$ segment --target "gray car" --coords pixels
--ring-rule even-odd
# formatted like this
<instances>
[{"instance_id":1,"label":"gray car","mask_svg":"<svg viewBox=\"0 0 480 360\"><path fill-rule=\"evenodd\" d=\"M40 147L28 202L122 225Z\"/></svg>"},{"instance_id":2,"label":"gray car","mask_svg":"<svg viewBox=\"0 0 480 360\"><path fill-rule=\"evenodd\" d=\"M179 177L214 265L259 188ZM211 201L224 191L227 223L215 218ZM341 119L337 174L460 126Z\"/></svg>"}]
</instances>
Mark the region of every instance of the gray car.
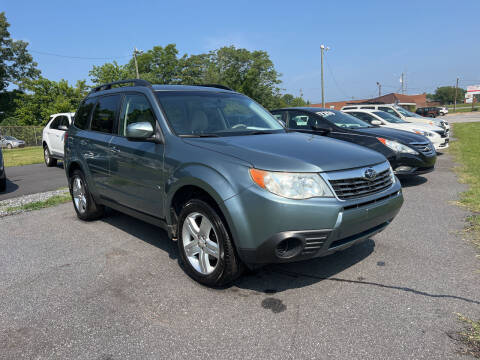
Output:
<instances>
[{"instance_id":1,"label":"gray car","mask_svg":"<svg viewBox=\"0 0 480 360\"><path fill-rule=\"evenodd\" d=\"M96 87L81 104L66 137L65 146L65 169L76 213L80 219L91 220L101 218L105 205L162 227L172 239L177 240L180 258L186 272L197 281L210 286L226 284L240 275L245 266L253 268L266 264L296 261L327 255L346 248L383 230L395 217L403 202L401 186L384 156L361 146L315 135L293 132L286 129L268 112L248 97L222 87L166 85L152 85L142 79L118 82L133 85L114 88L112 83Z\"/></svg>"},{"instance_id":2,"label":"gray car","mask_svg":"<svg viewBox=\"0 0 480 360\"><path fill-rule=\"evenodd\" d=\"M15 148L21 148L25 147L25 141L14 138L16 137L10 136L0 136L0 145L2 148L6 148L10 149Z\"/></svg>"}]
</instances>

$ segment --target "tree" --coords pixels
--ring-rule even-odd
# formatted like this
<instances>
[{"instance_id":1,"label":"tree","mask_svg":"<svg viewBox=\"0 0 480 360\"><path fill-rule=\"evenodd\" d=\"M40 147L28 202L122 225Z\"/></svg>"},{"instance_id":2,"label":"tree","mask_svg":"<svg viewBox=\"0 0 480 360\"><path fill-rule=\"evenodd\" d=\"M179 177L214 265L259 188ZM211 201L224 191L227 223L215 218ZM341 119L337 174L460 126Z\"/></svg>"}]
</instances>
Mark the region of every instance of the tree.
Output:
<instances>
[{"instance_id":1,"label":"tree","mask_svg":"<svg viewBox=\"0 0 480 360\"><path fill-rule=\"evenodd\" d=\"M119 65L115 60L111 63L106 63L100 66L93 66L92 70L89 71L89 76L91 77L91 81L96 85L104 84L106 83L133 78L136 76L131 73L127 63L127 65Z\"/></svg>"},{"instance_id":2,"label":"tree","mask_svg":"<svg viewBox=\"0 0 480 360\"><path fill-rule=\"evenodd\" d=\"M453 86L444 86L436 89L435 93L432 96L433 100L436 101L440 102L442 104L450 104L454 102L455 98L455 87ZM462 89L463 88L458 88L457 91L457 101L459 101L463 102L465 96L466 90Z\"/></svg>"},{"instance_id":3,"label":"tree","mask_svg":"<svg viewBox=\"0 0 480 360\"><path fill-rule=\"evenodd\" d=\"M75 87L69 85L67 81L63 79L57 82L41 77L38 79L25 81L24 86L27 92L20 94L18 99L15 100L17 107L15 111L16 125L45 125L51 114L62 112L74 112L87 93L88 89L85 81L78 81Z\"/></svg>"},{"instance_id":4,"label":"tree","mask_svg":"<svg viewBox=\"0 0 480 360\"><path fill-rule=\"evenodd\" d=\"M10 36L8 29L10 25L7 21L5 14L5 12L0 12L0 92L2 92L12 83L18 84L19 86L24 79L34 79L38 77L41 72L36 68L37 64L34 60L27 50L28 43L21 40L13 40Z\"/></svg>"}]
</instances>

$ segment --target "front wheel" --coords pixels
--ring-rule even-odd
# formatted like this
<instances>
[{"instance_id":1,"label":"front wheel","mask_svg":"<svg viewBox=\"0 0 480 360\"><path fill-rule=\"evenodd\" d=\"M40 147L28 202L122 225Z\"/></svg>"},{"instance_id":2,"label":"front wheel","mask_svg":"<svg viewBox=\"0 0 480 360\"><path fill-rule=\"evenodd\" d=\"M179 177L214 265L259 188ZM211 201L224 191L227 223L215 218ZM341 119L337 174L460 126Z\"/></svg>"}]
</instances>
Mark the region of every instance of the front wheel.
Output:
<instances>
[{"instance_id":1,"label":"front wheel","mask_svg":"<svg viewBox=\"0 0 480 360\"><path fill-rule=\"evenodd\" d=\"M45 145L44 148L44 161L47 167L52 167L57 165L57 159L51 157L50 150L49 152L48 146Z\"/></svg>"},{"instance_id":2,"label":"front wheel","mask_svg":"<svg viewBox=\"0 0 480 360\"><path fill-rule=\"evenodd\" d=\"M224 285L232 281L241 275L243 267L236 253L226 225L215 209L205 202L198 199L192 199L185 204L180 213L177 232L178 236L178 245L181 260L188 275L197 281L205 285L215 287Z\"/></svg>"},{"instance_id":3,"label":"front wheel","mask_svg":"<svg viewBox=\"0 0 480 360\"><path fill-rule=\"evenodd\" d=\"M79 219L86 221L95 220L101 218L104 214L104 206L97 204L96 203L91 194L84 176L83 172L77 169L73 173L69 180L70 180L69 185L73 203L76 212Z\"/></svg>"},{"instance_id":4,"label":"front wheel","mask_svg":"<svg viewBox=\"0 0 480 360\"><path fill-rule=\"evenodd\" d=\"M14 148L13 147L12 144L7 144L7 148L10 149Z\"/></svg>"}]
</instances>

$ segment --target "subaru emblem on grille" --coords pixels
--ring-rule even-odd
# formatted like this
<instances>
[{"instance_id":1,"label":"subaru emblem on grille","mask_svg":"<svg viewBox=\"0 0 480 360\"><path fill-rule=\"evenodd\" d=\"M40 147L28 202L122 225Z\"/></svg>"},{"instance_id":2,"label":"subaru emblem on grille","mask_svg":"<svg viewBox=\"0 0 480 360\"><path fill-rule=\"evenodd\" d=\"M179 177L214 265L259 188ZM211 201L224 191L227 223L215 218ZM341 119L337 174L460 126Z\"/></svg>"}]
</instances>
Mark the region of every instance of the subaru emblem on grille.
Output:
<instances>
[{"instance_id":1,"label":"subaru emblem on grille","mask_svg":"<svg viewBox=\"0 0 480 360\"><path fill-rule=\"evenodd\" d=\"M372 181L376 179L377 174L375 170L371 168L369 168L365 170L364 177L368 180Z\"/></svg>"}]
</instances>

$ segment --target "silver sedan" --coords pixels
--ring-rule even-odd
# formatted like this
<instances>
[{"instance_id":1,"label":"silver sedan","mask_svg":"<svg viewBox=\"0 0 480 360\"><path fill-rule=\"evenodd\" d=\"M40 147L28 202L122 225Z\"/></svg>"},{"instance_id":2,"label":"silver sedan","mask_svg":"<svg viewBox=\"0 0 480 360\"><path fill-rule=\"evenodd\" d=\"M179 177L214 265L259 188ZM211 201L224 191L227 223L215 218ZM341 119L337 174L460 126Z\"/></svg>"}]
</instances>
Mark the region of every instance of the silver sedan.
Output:
<instances>
[{"instance_id":1,"label":"silver sedan","mask_svg":"<svg viewBox=\"0 0 480 360\"><path fill-rule=\"evenodd\" d=\"M4 137L0 137L0 145L2 148L6 148L10 149L15 148L21 148L25 147L25 141L14 138L16 137L10 136L2 136Z\"/></svg>"}]
</instances>

